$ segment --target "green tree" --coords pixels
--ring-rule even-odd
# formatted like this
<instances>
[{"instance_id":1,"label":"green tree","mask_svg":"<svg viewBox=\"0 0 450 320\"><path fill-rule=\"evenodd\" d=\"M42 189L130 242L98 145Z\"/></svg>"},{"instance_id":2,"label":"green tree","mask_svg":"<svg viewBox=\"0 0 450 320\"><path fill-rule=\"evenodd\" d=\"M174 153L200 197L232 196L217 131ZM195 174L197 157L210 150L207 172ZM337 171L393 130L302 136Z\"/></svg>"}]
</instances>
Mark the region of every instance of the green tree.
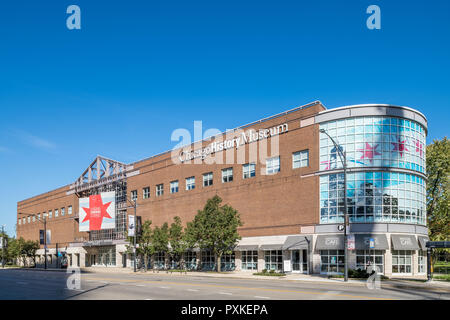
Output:
<instances>
[{"instance_id":1,"label":"green tree","mask_svg":"<svg viewBox=\"0 0 450 320\"><path fill-rule=\"evenodd\" d=\"M25 256L33 261L34 266L36 266L36 251L40 248L39 241L35 240L37 241L27 240L29 241L25 241L23 249Z\"/></svg>"},{"instance_id":2,"label":"green tree","mask_svg":"<svg viewBox=\"0 0 450 320\"><path fill-rule=\"evenodd\" d=\"M153 251L153 253L164 252L168 252L169 238L169 228L167 223L164 223L161 227L157 226L153 229L151 240L152 247Z\"/></svg>"},{"instance_id":3,"label":"green tree","mask_svg":"<svg viewBox=\"0 0 450 320\"><path fill-rule=\"evenodd\" d=\"M8 245L7 251L8 251L7 255L8 259L9 260L13 262L13 264L17 264L17 260L19 259L21 250L19 246L19 242L18 240L14 238L10 238Z\"/></svg>"},{"instance_id":4,"label":"green tree","mask_svg":"<svg viewBox=\"0 0 450 320\"><path fill-rule=\"evenodd\" d=\"M187 245L185 240L184 233L180 217L174 217L174 221L171 225L169 229L169 244L170 242L169 256L175 261L180 262L183 252L187 249Z\"/></svg>"},{"instance_id":5,"label":"green tree","mask_svg":"<svg viewBox=\"0 0 450 320\"><path fill-rule=\"evenodd\" d=\"M146 220L142 225L142 232L140 236L139 237L139 244L138 253L141 254L144 260L144 266L146 272L148 269L148 263L149 259L154 253L154 249L152 245L152 243L153 231L151 227L152 221L150 220Z\"/></svg>"},{"instance_id":6,"label":"green tree","mask_svg":"<svg viewBox=\"0 0 450 320\"><path fill-rule=\"evenodd\" d=\"M230 254L236 245L238 240L241 239L238 232L238 227L243 225L240 219L240 215L235 209L228 205L221 206L222 199L217 195L212 198L208 199L206 204L203 209L198 211L193 221L189 222L186 229L186 238L191 248L197 245L203 250L211 250L216 258L217 264L217 271L221 272L221 257L225 254Z\"/></svg>"},{"instance_id":7,"label":"green tree","mask_svg":"<svg viewBox=\"0 0 450 320\"><path fill-rule=\"evenodd\" d=\"M19 255L20 259L21 258L23 266L26 267L27 265L27 257L26 242L23 237L20 237L17 242L17 247Z\"/></svg>"},{"instance_id":8,"label":"green tree","mask_svg":"<svg viewBox=\"0 0 450 320\"><path fill-rule=\"evenodd\" d=\"M450 237L450 221L449 212L450 204L449 199L450 193L450 142L446 137L441 140L434 140L432 144L428 145L426 151L426 156L427 175L428 179L427 184L427 214L429 233L431 241L447 241ZM434 250L437 255L437 253L444 250L448 251L448 249Z\"/></svg>"}]
</instances>

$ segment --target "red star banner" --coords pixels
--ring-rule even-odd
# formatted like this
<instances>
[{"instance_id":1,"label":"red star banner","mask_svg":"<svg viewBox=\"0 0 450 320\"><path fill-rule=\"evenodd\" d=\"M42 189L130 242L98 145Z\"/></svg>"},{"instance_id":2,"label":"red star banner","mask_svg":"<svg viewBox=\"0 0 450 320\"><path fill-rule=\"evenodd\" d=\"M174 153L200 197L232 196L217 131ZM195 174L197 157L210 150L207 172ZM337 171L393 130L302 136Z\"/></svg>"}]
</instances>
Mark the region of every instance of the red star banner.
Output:
<instances>
[{"instance_id":1,"label":"red star banner","mask_svg":"<svg viewBox=\"0 0 450 320\"><path fill-rule=\"evenodd\" d=\"M110 229L115 227L115 192L106 192L99 195L92 195L88 198L81 198L79 202L80 222L79 227L79 231L92 231L97 230Z\"/></svg>"}]
</instances>

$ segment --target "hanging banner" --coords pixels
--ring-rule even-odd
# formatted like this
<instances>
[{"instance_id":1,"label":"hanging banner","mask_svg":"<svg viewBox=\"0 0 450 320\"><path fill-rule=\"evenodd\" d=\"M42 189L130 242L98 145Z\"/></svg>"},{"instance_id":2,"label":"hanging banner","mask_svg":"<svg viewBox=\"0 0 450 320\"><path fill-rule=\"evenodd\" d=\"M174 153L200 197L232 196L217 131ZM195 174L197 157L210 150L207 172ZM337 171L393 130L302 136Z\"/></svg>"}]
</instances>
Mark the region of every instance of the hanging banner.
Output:
<instances>
[{"instance_id":1,"label":"hanging banner","mask_svg":"<svg viewBox=\"0 0 450 320\"><path fill-rule=\"evenodd\" d=\"M115 229L115 192L105 192L98 195L92 195L87 198L79 198L79 217L80 215L79 231L82 232L97 230L110 229Z\"/></svg>"},{"instance_id":2,"label":"hanging banner","mask_svg":"<svg viewBox=\"0 0 450 320\"><path fill-rule=\"evenodd\" d=\"M46 244L51 244L51 230L46 230Z\"/></svg>"},{"instance_id":3,"label":"hanging banner","mask_svg":"<svg viewBox=\"0 0 450 320\"><path fill-rule=\"evenodd\" d=\"M355 250L355 235L353 234L347 236L348 250Z\"/></svg>"},{"instance_id":4,"label":"hanging banner","mask_svg":"<svg viewBox=\"0 0 450 320\"><path fill-rule=\"evenodd\" d=\"M128 218L128 236L132 236L131 237L135 236L135 216L133 215L129 215Z\"/></svg>"}]
</instances>

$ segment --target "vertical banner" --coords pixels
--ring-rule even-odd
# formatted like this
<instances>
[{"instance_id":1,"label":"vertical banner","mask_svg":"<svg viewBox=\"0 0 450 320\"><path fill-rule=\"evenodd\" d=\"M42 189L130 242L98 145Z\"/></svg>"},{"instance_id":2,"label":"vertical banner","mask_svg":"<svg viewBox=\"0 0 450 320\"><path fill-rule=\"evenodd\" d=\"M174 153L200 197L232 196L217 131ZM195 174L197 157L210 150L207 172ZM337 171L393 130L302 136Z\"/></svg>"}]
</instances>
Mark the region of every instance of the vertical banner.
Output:
<instances>
[{"instance_id":1,"label":"vertical banner","mask_svg":"<svg viewBox=\"0 0 450 320\"><path fill-rule=\"evenodd\" d=\"M0 249L3 249L4 244L2 243L4 242L3 237L0 237Z\"/></svg>"},{"instance_id":2,"label":"vertical banner","mask_svg":"<svg viewBox=\"0 0 450 320\"><path fill-rule=\"evenodd\" d=\"M353 234L347 236L348 250L355 250L355 235Z\"/></svg>"},{"instance_id":3,"label":"vertical banner","mask_svg":"<svg viewBox=\"0 0 450 320\"><path fill-rule=\"evenodd\" d=\"M128 236L135 236L135 216L133 215L129 215L128 218Z\"/></svg>"},{"instance_id":4,"label":"vertical banner","mask_svg":"<svg viewBox=\"0 0 450 320\"><path fill-rule=\"evenodd\" d=\"M40 245L44 245L45 244L44 241L44 237L45 239L44 234L44 230L39 230L39 241Z\"/></svg>"},{"instance_id":5,"label":"vertical banner","mask_svg":"<svg viewBox=\"0 0 450 320\"><path fill-rule=\"evenodd\" d=\"M51 244L51 230L46 230L46 242L47 246L49 244Z\"/></svg>"},{"instance_id":6,"label":"vertical banner","mask_svg":"<svg viewBox=\"0 0 450 320\"><path fill-rule=\"evenodd\" d=\"M79 198L79 217L80 215L79 231L82 232L97 230L110 229L115 229L115 192L105 192L98 195L92 195L88 198Z\"/></svg>"}]
</instances>

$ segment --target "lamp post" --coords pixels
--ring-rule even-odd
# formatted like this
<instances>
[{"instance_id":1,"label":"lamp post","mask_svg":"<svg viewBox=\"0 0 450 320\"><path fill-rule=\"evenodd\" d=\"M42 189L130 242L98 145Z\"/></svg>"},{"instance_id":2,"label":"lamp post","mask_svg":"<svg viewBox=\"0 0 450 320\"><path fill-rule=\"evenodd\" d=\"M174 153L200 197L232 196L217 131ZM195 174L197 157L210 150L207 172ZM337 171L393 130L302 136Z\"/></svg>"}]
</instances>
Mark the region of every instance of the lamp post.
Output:
<instances>
[{"instance_id":1,"label":"lamp post","mask_svg":"<svg viewBox=\"0 0 450 320\"><path fill-rule=\"evenodd\" d=\"M348 215L347 192L347 167L346 152L343 152L340 145L338 145L334 139L329 135L325 129L320 129L319 132L327 135L333 143L335 147L340 159L343 166L344 176L344 248L345 256L344 277L344 281L347 282L348 280L348 241L347 228L349 224Z\"/></svg>"}]
</instances>

